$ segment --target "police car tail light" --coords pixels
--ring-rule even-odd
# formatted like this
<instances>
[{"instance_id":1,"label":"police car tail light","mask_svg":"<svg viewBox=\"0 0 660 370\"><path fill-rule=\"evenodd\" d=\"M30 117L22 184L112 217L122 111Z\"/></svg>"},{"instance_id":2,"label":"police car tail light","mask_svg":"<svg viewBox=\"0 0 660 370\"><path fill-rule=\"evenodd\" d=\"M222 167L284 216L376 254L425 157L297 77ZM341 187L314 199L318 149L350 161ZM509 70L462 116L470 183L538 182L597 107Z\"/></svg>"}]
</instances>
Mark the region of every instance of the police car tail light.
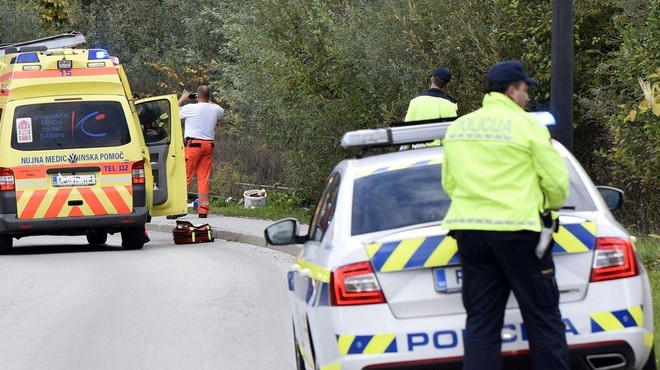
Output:
<instances>
[{"instance_id":1,"label":"police car tail light","mask_svg":"<svg viewBox=\"0 0 660 370\"><path fill-rule=\"evenodd\" d=\"M634 251L629 240L618 238L598 238L596 241L595 253L590 282L595 282L623 278L635 276L639 274L635 259Z\"/></svg>"},{"instance_id":2,"label":"police car tail light","mask_svg":"<svg viewBox=\"0 0 660 370\"><path fill-rule=\"evenodd\" d=\"M144 161L138 161L133 164L132 169L132 183L135 184L145 184L145 179L146 177L144 167Z\"/></svg>"},{"instance_id":3,"label":"police car tail light","mask_svg":"<svg viewBox=\"0 0 660 370\"><path fill-rule=\"evenodd\" d=\"M13 171L9 168L0 168L0 191L11 191L15 190L15 180Z\"/></svg>"},{"instance_id":4,"label":"police car tail light","mask_svg":"<svg viewBox=\"0 0 660 370\"><path fill-rule=\"evenodd\" d=\"M385 303L385 299L372 268L369 262L358 263L344 266L332 272L330 284L332 288L332 305L335 306L372 304Z\"/></svg>"}]
</instances>

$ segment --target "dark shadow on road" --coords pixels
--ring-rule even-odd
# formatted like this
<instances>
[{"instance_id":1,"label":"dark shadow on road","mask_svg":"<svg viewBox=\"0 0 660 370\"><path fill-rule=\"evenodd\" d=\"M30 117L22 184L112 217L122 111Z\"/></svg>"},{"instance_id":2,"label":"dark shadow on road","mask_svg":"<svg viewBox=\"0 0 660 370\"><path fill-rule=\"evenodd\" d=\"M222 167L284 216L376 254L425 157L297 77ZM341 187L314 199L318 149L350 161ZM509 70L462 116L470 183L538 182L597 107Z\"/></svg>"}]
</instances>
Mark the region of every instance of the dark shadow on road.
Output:
<instances>
[{"instance_id":1,"label":"dark shadow on road","mask_svg":"<svg viewBox=\"0 0 660 370\"><path fill-rule=\"evenodd\" d=\"M93 246L88 244L74 245L58 245L55 244L51 245L20 246L14 246L13 251L13 255L22 255L45 254L72 253L106 252L115 252L119 251L132 252L128 250L125 250L121 247L117 246L103 245L97 245Z\"/></svg>"}]
</instances>

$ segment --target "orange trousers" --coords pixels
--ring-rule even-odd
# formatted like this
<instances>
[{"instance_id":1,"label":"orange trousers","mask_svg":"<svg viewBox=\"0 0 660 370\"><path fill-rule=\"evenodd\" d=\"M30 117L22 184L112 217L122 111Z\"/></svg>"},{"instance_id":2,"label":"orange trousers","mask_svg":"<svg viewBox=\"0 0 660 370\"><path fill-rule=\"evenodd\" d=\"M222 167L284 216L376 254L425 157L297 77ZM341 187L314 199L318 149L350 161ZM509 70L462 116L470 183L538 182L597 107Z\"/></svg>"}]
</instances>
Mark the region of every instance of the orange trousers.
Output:
<instances>
[{"instance_id":1,"label":"orange trousers","mask_svg":"<svg viewBox=\"0 0 660 370\"><path fill-rule=\"evenodd\" d=\"M213 141L190 139L185 148L186 172L187 180L188 191L194 175L197 179L197 188L198 210L198 214L208 214L210 209L210 196L209 198L210 177L212 165L212 160L214 144Z\"/></svg>"}]
</instances>

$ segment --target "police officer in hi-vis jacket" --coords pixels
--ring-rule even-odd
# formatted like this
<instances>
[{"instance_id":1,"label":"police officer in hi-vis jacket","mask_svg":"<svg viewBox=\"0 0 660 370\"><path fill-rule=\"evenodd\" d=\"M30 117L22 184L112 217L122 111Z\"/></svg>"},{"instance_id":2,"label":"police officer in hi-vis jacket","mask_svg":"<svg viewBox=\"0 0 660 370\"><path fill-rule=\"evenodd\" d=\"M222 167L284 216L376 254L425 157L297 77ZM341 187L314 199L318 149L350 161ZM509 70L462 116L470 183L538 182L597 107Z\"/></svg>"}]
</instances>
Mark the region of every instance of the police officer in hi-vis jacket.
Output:
<instances>
[{"instance_id":1,"label":"police officer in hi-vis jacket","mask_svg":"<svg viewBox=\"0 0 660 370\"><path fill-rule=\"evenodd\" d=\"M567 166L562 157L552 146L548 129L524 109L528 100L528 87L539 84L525 73L519 60L496 63L488 72L486 90L481 108L459 118L449 127L443 140L444 156L442 171L442 185L452 202L442 225L457 240L463 273L462 298L467 314L464 344L464 370L491 370L502 369L501 336L506 303L512 290L515 296L525 324L534 369L561 370L569 368L565 328L558 306L559 296L550 247L539 259L535 252L542 228L540 214L545 210L558 210L567 198L569 185Z\"/></svg>"}]
</instances>

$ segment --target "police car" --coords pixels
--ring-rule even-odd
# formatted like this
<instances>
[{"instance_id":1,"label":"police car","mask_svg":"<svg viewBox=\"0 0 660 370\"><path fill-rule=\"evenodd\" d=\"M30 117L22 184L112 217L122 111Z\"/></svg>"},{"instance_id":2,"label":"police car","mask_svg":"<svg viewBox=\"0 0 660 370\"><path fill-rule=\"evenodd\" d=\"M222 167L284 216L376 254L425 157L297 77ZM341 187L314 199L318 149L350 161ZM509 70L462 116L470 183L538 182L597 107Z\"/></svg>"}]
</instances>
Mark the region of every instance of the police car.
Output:
<instances>
[{"instance_id":1,"label":"police car","mask_svg":"<svg viewBox=\"0 0 660 370\"><path fill-rule=\"evenodd\" d=\"M329 175L306 235L301 235L299 222L294 219L279 220L264 230L267 241L271 245L303 244L302 250L287 275L298 369L460 369L463 352L463 334L466 315L461 300L461 267L456 243L442 228L442 221L450 202L441 185L442 147L429 147L344 160ZM609 187L596 187L571 153L558 142L553 143L565 159L570 175L570 195L560 213L561 226L554 236L553 252L560 292L560 306L570 351L570 366L575 369L655 369L653 312L648 274L635 254L635 241L609 212L621 206L623 196L620 190ZM448 123L429 124L348 132L342 139L343 147L363 147L427 142L443 135ZM504 369L530 369L529 348L525 327L515 299L512 295L508 301L502 334Z\"/></svg>"}]
</instances>

